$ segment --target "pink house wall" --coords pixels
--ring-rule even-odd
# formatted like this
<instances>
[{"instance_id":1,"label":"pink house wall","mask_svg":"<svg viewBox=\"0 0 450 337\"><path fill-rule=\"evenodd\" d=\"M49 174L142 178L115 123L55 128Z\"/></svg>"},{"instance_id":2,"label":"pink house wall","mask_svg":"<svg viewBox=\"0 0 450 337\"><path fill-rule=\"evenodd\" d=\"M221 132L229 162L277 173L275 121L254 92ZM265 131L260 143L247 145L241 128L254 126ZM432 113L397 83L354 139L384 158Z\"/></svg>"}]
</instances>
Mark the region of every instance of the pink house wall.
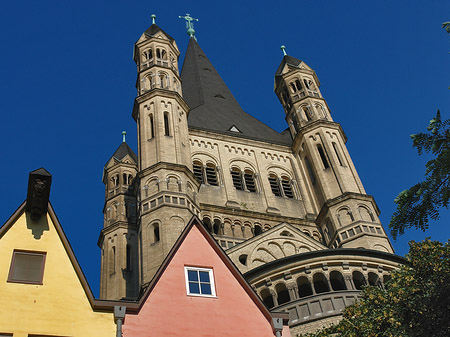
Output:
<instances>
[{"instance_id":1,"label":"pink house wall","mask_svg":"<svg viewBox=\"0 0 450 337\"><path fill-rule=\"evenodd\" d=\"M247 336L268 337L274 337L271 324L218 255L197 227L193 226L149 295L138 314L127 314L124 322L123 337L158 336L198 336L243 337ZM216 292L217 298L188 296L186 290L184 266L204 267L213 269Z\"/></svg>"}]
</instances>

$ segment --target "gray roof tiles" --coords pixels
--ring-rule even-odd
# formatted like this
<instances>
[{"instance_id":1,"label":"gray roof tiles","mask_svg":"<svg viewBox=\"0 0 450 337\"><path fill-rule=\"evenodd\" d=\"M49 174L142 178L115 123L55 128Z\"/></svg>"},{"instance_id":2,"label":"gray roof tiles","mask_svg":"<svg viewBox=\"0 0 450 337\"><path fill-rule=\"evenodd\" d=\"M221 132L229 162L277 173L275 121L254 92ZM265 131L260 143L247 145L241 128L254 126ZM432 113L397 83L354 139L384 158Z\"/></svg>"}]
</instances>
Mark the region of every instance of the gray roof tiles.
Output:
<instances>
[{"instance_id":1,"label":"gray roof tiles","mask_svg":"<svg viewBox=\"0 0 450 337\"><path fill-rule=\"evenodd\" d=\"M231 135L237 137L247 138L286 145L290 145L292 141L290 134L286 133L281 134L245 112L243 110L230 91L195 39L191 38L188 45L181 74L183 92L183 96L185 100L191 108L188 120L189 127ZM229 130L234 126L239 129L240 133Z\"/></svg>"}]
</instances>

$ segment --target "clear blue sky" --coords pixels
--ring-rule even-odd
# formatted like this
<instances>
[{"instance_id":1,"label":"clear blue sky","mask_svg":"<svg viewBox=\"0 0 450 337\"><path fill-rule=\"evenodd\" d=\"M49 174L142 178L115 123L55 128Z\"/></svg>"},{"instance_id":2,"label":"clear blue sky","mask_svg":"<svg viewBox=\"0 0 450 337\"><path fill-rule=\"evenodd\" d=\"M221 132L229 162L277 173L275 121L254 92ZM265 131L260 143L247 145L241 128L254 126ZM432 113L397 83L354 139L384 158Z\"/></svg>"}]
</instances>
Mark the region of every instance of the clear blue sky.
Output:
<instances>
[{"instance_id":1,"label":"clear blue sky","mask_svg":"<svg viewBox=\"0 0 450 337\"><path fill-rule=\"evenodd\" d=\"M334 120L341 123L348 138L347 146L368 194L373 195L381 211L381 220L386 227L395 208L393 201L398 193L423 178L425 158L418 157L411 145L410 134L424 130L438 107L447 119L450 115L450 38L441 27L441 23L450 20L450 1L444 1L266 1L194 1L6 1L0 13L0 122L2 140L0 223L4 223L26 197L28 172L43 166L53 174L51 201L94 292L98 296L101 251L96 245L103 220L104 186L101 180L103 166L120 144L122 130L126 130L128 143L136 150L136 125L130 114L135 96L136 67L132 59L133 44L151 23L150 14L157 14L157 24L175 38L183 57L188 41L183 21L177 17L188 13L200 20L196 25L198 42L245 110L278 131L285 130L284 113L273 91L273 75L283 57L279 46L285 43L288 54L303 60L315 70L321 82L321 90L330 107ZM428 237L446 241L450 236L450 211L444 211L442 218L425 233L413 230L393 243L397 253L403 255L408 251L407 240Z\"/></svg>"}]
</instances>

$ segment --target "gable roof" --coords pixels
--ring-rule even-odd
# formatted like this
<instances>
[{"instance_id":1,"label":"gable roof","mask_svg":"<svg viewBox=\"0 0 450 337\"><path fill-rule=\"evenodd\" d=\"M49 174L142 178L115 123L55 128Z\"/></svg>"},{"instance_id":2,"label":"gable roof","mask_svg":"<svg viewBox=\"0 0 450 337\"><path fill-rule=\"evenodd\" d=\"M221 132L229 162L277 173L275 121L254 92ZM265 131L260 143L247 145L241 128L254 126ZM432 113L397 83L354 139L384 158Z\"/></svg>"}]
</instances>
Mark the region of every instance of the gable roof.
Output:
<instances>
[{"instance_id":1,"label":"gable roof","mask_svg":"<svg viewBox=\"0 0 450 337\"><path fill-rule=\"evenodd\" d=\"M236 137L247 138L285 145L289 145L293 142L290 134L281 134L271 128L244 111L236 100L227 86L194 38L190 38L181 73L183 97L191 108L188 119L188 124L190 128L211 131L229 135ZM234 126L242 133L237 133L230 130Z\"/></svg>"},{"instance_id":2,"label":"gable roof","mask_svg":"<svg viewBox=\"0 0 450 337\"><path fill-rule=\"evenodd\" d=\"M79 280L90 304L93 309L100 309L106 311L112 312L115 303L113 301L97 300L94 297L91 289L78 261L68 240L50 202L48 204L48 214L53 224L70 261ZM8 231L18 220L26 210L27 201L24 201L5 223L0 228L0 241Z\"/></svg>"},{"instance_id":3,"label":"gable roof","mask_svg":"<svg viewBox=\"0 0 450 337\"><path fill-rule=\"evenodd\" d=\"M278 86L282 78L281 78L283 70L284 69L287 64L288 66L289 67L298 68L298 67L302 61L294 57L287 55L285 55L275 73L275 85Z\"/></svg>"},{"instance_id":4,"label":"gable roof","mask_svg":"<svg viewBox=\"0 0 450 337\"><path fill-rule=\"evenodd\" d=\"M127 305L127 312L132 312L136 313L140 311L145 302L176 254L191 231L195 227L199 231L224 264L236 279L241 286L262 313L270 324L272 320L272 317L287 318L287 314L281 313L271 313L259 297L253 290L238 269L229 258L217 242L202 224L198 217L194 215L189 222L183 231L151 281L136 305L134 306Z\"/></svg>"},{"instance_id":5,"label":"gable roof","mask_svg":"<svg viewBox=\"0 0 450 337\"><path fill-rule=\"evenodd\" d=\"M158 33L159 32L161 32L166 35L168 39L172 42L175 40L167 33L158 26L156 24L152 24L144 33L150 37L152 37Z\"/></svg>"},{"instance_id":6,"label":"gable roof","mask_svg":"<svg viewBox=\"0 0 450 337\"><path fill-rule=\"evenodd\" d=\"M110 161L114 158L120 161L128 154L137 165L138 159L136 155L126 142L122 142L121 144L114 153L104 166L106 167Z\"/></svg>"}]
</instances>

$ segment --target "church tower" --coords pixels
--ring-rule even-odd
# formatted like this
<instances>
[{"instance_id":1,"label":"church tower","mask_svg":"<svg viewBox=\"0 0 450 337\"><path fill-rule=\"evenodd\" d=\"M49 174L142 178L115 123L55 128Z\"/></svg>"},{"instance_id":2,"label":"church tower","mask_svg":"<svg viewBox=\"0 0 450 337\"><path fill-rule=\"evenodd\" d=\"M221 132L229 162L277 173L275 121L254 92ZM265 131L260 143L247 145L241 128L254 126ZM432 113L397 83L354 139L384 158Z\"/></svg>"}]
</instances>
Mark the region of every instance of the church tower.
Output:
<instances>
[{"instance_id":1,"label":"church tower","mask_svg":"<svg viewBox=\"0 0 450 337\"><path fill-rule=\"evenodd\" d=\"M292 148L293 152L296 156L312 195L312 199L316 206L318 215L316 219L316 224L323 232L326 245L331 248L362 248L387 251L385 247L389 247L388 252L393 253L392 247L381 225L378 217L379 211L373 197L366 194L346 147L346 137L340 124L333 121L329 108L319 89L320 83L315 71L305 63L286 54L282 46L285 55L275 75L275 92L284 108L289 129L293 139Z\"/></svg>"},{"instance_id":2,"label":"church tower","mask_svg":"<svg viewBox=\"0 0 450 337\"><path fill-rule=\"evenodd\" d=\"M103 179L105 186L104 225L99 238L98 244L102 251L100 295L101 298L117 299L135 297L138 293L138 283L139 277L138 264L137 217L137 202L135 194L137 183L137 157L125 141L126 132L123 132L123 142L104 166Z\"/></svg>"},{"instance_id":3,"label":"church tower","mask_svg":"<svg viewBox=\"0 0 450 337\"><path fill-rule=\"evenodd\" d=\"M180 53L174 39L155 24L153 15L153 23L141 36L134 46L134 60L137 65L137 96L135 100L132 115L137 124L138 134L138 156L139 186L138 197L140 201L139 211L140 285L149 282L192 216L199 213L195 198L199 185L192 172L192 167L187 120L189 108L182 96L181 81L179 76L178 59Z\"/></svg>"}]
</instances>

